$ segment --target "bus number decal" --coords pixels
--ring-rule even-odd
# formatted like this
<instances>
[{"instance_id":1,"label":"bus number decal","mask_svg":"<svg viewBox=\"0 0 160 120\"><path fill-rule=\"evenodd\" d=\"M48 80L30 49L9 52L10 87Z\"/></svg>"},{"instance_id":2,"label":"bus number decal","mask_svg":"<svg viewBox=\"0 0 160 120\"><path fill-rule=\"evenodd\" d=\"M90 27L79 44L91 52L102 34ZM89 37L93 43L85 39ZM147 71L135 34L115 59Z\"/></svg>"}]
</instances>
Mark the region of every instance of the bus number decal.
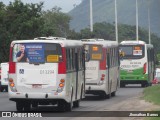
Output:
<instances>
[{"instance_id":1,"label":"bus number decal","mask_svg":"<svg viewBox=\"0 0 160 120\"><path fill-rule=\"evenodd\" d=\"M40 70L40 74L54 74L54 70Z\"/></svg>"},{"instance_id":2,"label":"bus number decal","mask_svg":"<svg viewBox=\"0 0 160 120\"><path fill-rule=\"evenodd\" d=\"M86 67L86 70L96 70L96 67Z\"/></svg>"}]
</instances>

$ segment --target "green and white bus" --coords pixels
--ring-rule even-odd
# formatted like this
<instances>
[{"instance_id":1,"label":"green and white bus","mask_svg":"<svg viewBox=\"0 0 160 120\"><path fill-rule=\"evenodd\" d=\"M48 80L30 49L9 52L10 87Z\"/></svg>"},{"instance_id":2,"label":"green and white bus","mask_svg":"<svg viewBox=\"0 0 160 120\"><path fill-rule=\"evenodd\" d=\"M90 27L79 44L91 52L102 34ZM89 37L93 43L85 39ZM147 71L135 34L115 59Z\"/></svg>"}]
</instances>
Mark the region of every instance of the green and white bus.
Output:
<instances>
[{"instance_id":1,"label":"green and white bus","mask_svg":"<svg viewBox=\"0 0 160 120\"><path fill-rule=\"evenodd\" d=\"M154 52L153 45L149 44L147 44L143 41L122 41L120 44L119 48L120 56L120 87L125 87L126 84L141 84L142 88L143 87L151 85L151 81L153 80L154 76Z\"/></svg>"}]
</instances>

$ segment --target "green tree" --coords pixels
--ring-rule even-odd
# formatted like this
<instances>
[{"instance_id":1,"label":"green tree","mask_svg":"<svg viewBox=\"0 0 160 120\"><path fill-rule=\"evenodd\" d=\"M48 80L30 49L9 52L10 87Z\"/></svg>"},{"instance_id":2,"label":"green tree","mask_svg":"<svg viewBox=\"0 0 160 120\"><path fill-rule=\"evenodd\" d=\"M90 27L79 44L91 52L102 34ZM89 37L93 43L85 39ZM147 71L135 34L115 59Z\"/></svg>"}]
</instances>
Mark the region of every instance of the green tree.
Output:
<instances>
[{"instance_id":1,"label":"green tree","mask_svg":"<svg viewBox=\"0 0 160 120\"><path fill-rule=\"evenodd\" d=\"M70 31L69 28L69 23L71 19L71 17L70 16L66 14L61 12L61 8L55 6L55 7L50 10L44 12L42 16L42 17L44 20L44 27L43 32L44 36L54 36L67 37Z\"/></svg>"},{"instance_id":2,"label":"green tree","mask_svg":"<svg viewBox=\"0 0 160 120\"><path fill-rule=\"evenodd\" d=\"M8 6L4 5L1 1L0 4L0 43L1 41L0 48L0 62L8 61L9 59L9 47L12 40L21 39L29 39L33 38L37 36L41 36L42 32L43 24L44 22L41 16L42 14L42 9L43 3L35 4L25 4L19 0L15 0L14 2L10 2Z\"/></svg>"}]
</instances>

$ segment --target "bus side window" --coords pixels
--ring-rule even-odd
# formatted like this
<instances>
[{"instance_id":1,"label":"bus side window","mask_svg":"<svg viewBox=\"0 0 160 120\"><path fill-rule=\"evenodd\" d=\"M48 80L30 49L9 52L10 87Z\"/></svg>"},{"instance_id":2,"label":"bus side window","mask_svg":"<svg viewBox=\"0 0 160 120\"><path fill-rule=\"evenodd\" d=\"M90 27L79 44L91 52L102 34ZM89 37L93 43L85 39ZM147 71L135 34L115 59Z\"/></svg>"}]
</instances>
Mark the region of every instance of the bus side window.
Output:
<instances>
[{"instance_id":1,"label":"bus side window","mask_svg":"<svg viewBox=\"0 0 160 120\"><path fill-rule=\"evenodd\" d=\"M113 48L110 48L110 62L109 60L110 64L110 67L113 67Z\"/></svg>"},{"instance_id":2,"label":"bus side window","mask_svg":"<svg viewBox=\"0 0 160 120\"><path fill-rule=\"evenodd\" d=\"M74 71L76 67L75 66L75 48L73 48L72 51L72 59L73 69Z\"/></svg>"},{"instance_id":3,"label":"bus side window","mask_svg":"<svg viewBox=\"0 0 160 120\"><path fill-rule=\"evenodd\" d=\"M73 59L72 61L72 53L70 48L67 48L67 56L66 54L67 58L67 71L71 71L72 69L73 64L72 63Z\"/></svg>"},{"instance_id":4,"label":"bus side window","mask_svg":"<svg viewBox=\"0 0 160 120\"><path fill-rule=\"evenodd\" d=\"M83 52L82 54L82 48L79 48L79 69L82 69L83 68L82 64L83 66L82 56Z\"/></svg>"},{"instance_id":5,"label":"bus side window","mask_svg":"<svg viewBox=\"0 0 160 120\"><path fill-rule=\"evenodd\" d=\"M72 52L72 48L70 48L70 61L71 69L69 70L73 70L73 59Z\"/></svg>"},{"instance_id":6,"label":"bus side window","mask_svg":"<svg viewBox=\"0 0 160 120\"><path fill-rule=\"evenodd\" d=\"M80 59L82 59L81 52L81 48L76 48L77 54L77 69L80 70L81 70L82 66L81 64L82 60Z\"/></svg>"},{"instance_id":7,"label":"bus side window","mask_svg":"<svg viewBox=\"0 0 160 120\"><path fill-rule=\"evenodd\" d=\"M107 66L109 70L110 67L110 53L107 53Z\"/></svg>"}]
</instances>

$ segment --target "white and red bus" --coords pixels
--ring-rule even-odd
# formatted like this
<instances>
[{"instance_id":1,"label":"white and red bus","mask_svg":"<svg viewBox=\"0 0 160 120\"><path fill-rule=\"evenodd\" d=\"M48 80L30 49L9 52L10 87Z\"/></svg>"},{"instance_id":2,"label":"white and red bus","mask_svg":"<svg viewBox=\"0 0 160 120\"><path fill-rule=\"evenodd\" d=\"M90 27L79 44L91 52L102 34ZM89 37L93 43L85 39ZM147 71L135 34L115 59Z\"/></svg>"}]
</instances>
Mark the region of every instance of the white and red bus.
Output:
<instances>
[{"instance_id":1,"label":"white and red bus","mask_svg":"<svg viewBox=\"0 0 160 120\"><path fill-rule=\"evenodd\" d=\"M86 94L91 94L98 95L103 98L110 98L111 96L115 96L115 94L119 85L119 62L118 43L114 41L109 41L100 39L83 39L82 41L84 45L85 52L87 55L85 56L89 56L88 60L85 65L86 65L86 75L85 73L86 82L85 86Z\"/></svg>"},{"instance_id":2,"label":"white and red bus","mask_svg":"<svg viewBox=\"0 0 160 120\"><path fill-rule=\"evenodd\" d=\"M84 85L85 87L85 73L84 68L85 70L84 54L84 50L83 45L81 41L73 40L68 40L64 38L52 37L41 37L33 40L17 40L12 42L10 48L9 74L9 99L16 102L16 106L18 111L29 111L33 107L38 107L38 105L58 105L59 110L66 111L71 111L73 106L78 107L80 99L84 98L85 90Z\"/></svg>"}]
</instances>

